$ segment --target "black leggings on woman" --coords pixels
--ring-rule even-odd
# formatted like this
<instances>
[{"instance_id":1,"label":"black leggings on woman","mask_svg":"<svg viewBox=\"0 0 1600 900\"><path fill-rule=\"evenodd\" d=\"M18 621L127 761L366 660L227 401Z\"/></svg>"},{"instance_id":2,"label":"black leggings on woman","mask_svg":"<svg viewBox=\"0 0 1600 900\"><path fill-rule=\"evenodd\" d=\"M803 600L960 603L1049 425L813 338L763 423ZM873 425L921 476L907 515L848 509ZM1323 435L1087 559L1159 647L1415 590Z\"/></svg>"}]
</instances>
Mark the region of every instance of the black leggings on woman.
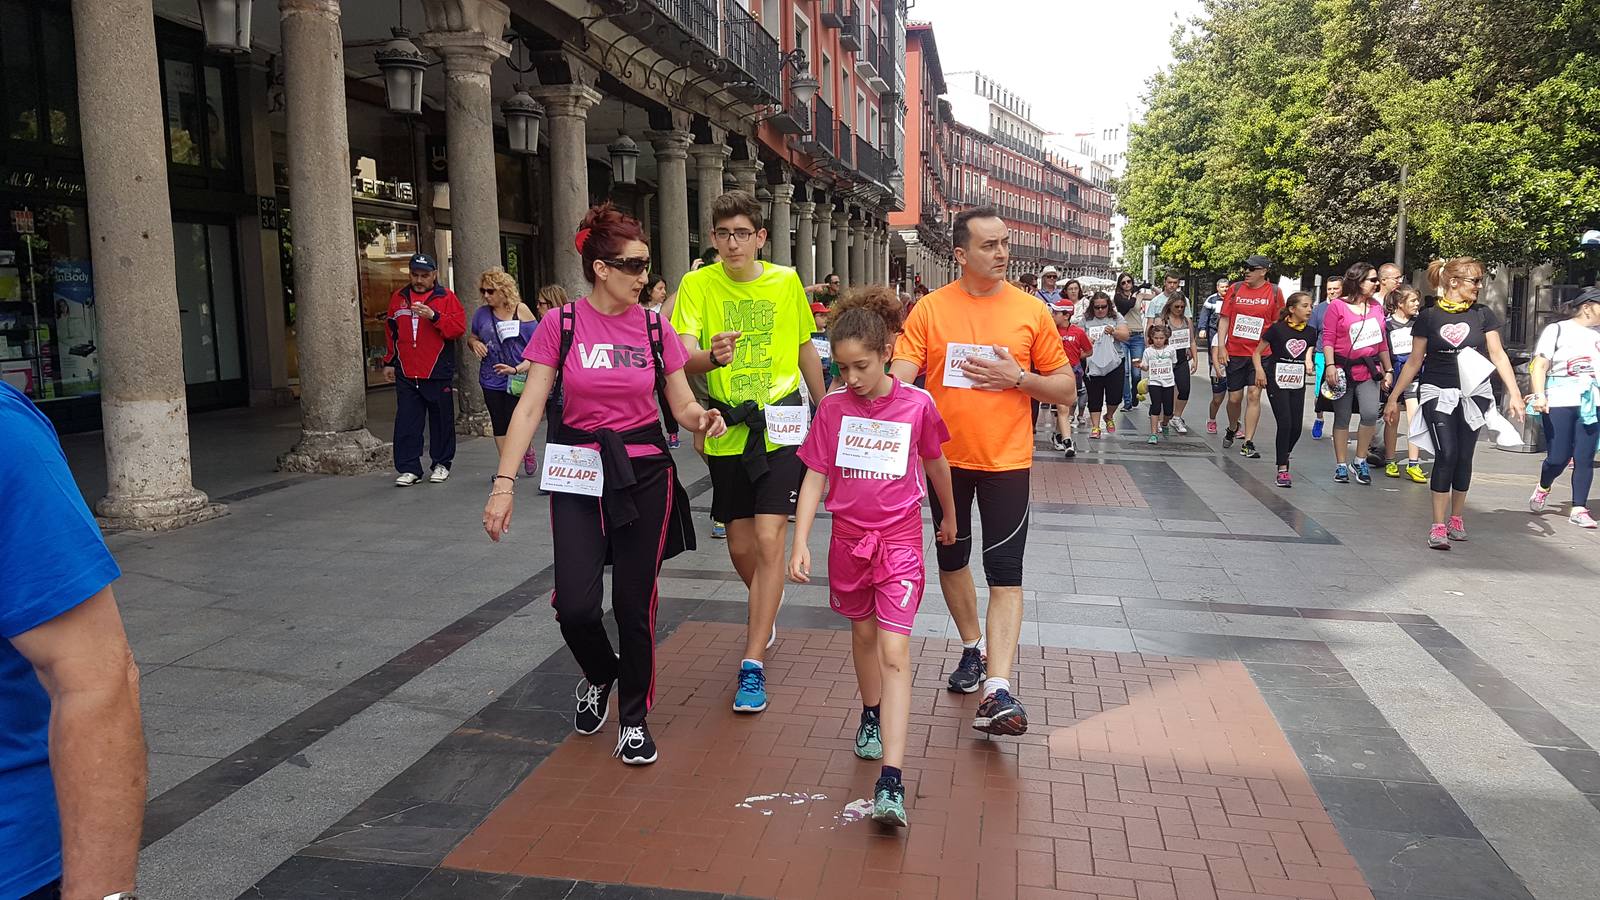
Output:
<instances>
[{"instance_id":1,"label":"black leggings on woman","mask_svg":"<svg viewBox=\"0 0 1600 900\"><path fill-rule=\"evenodd\" d=\"M1279 388L1270 378L1266 389L1276 424L1276 465L1281 468L1289 465L1291 453L1302 433L1305 402L1305 388Z\"/></svg>"},{"instance_id":2,"label":"black leggings on woman","mask_svg":"<svg viewBox=\"0 0 1600 900\"><path fill-rule=\"evenodd\" d=\"M1428 400L1421 404L1420 410L1434 443L1434 464L1429 487L1435 493L1466 492L1470 489L1473 458L1477 442L1477 432L1467 422L1461 405L1449 413L1439 412L1437 400ZM1463 396L1461 404L1480 402L1473 398ZM1480 408L1487 408L1487 402L1479 403Z\"/></svg>"},{"instance_id":3,"label":"black leggings on woman","mask_svg":"<svg viewBox=\"0 0 1600 900\"><path fill-rule=\"evenodd\" d=\"M1565 469L1569 462L1574 462L1572 485L1573 506L1587 508L1593 477L1593 462L1600 439L1600 424L1583 424L1578 406L1567 407L1551 407L1543 417L1542 425L1547 441L1548 449L1547 458L1541 468L1540 485L1548 489Z\"/></svg>"},{"instance_id":4,"label":"black leggings on woman","mask_svg":"<svg viewBox=\"0 0 1600 900\"><path fill-rule=\"evenodd\" d=\"M1108 373L1101 375L1088 375L1087 380L1087 407L1091 413L1098 413L1108 405L1113 411L1122 404L1124 393L1124 363Z\"/></svg>"},{"instance_id":5,"label":"black leggings on woman","mask_svg":"<svg viewBox=\"0 0 1600 900\"><path fill-rule=\"evenodd\" d=\"M1176 399L1185 402L1189 401L1191 390L1191 374L1189 366L1189 350L1182 349L1177 351L1174 369Z\"/></svg>"}]
</instances>

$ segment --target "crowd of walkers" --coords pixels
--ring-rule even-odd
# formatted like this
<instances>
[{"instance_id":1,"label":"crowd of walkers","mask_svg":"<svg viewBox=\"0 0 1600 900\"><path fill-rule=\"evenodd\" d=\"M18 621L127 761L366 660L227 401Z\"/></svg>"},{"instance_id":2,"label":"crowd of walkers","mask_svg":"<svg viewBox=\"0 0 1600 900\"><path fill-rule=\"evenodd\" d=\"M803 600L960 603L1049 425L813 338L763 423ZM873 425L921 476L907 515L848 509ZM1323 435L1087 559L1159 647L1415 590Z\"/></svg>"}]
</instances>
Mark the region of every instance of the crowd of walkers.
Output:
<instances>
[{"instance_id":1,"label":"crowd of walkers","mask_svg":"<svg viewBox=\"0 0 1600 900\"><path fill-rule=\"evenodd\" d=\"M1195 310L1175 277L1142 294L1126 275L1106 294L1046 270L1042 286L1011 284L1006 223L988 209L958 215L951 235L962 277L909 303L887 286L803 285L793 269L760 259L767 235L758 201L733 190L713 203L713 248L673 291L649 270L650 253L641 224L608 205L592 209L573 238L592 289L574 301L552 292L530 313L503 272L486 274L479 285L486 302L468 328L500 454L482 521L495 541L510 528L519 478L536 474L550 498L560 630L584 673L576 692L575 729L595 734L615 711L620 726L614 755L635 766L659 759L647 719L654 700L656 581L663 561L696 545L673 448L680 427L694 434L712 483L711 516L747 593L746 644L730 683L732 710L753 716L769 708L767 654L775 644L785 579L804 584L815 578L810 538L821 502L830 512L826 567L830 606L851 621L853 658L860 696L855 755L880 763L871 816L892 826L908 823L902 771L912 697L908 638L925 588L923 503L931 508L939 587L963 645L946 678L951 691L981 694L972 727L988 734L1023 735L1029 716L1011 681L1020 630L1035 423L1041 410L1054 413L1053 447L1074 457L1073 432L1086 425L1091 441L1116 435L1117 414L1148 398L1148 444L1189 430L1183 418L1204 355L1213 388L1206 433L1226 408L1221 444L1253 460L1263 392L1275 420L1275 484L1287 488L1313 389L1317 439L1329 412L1334 482L1370 484L1374 466L1433 488L1429 545L1443 550L1468 538L1463 518L1479 430L1514 431L1495 405L1492 377L1513 397L1508 415L1542 414L1552 450L1529 505L1543 509L1555 478L1573 458L1587 463L1595 452L1600 289L1586 293L1540 337L1530 397L1519 395L1494 310L1477 302L1485 269L1473 259L1437 260L1429 269L1431 304L1391 266L1353 265L1317 304L1308 292L1283 293L1269 277L1272 261L1257 255ZM413 377L405 325L448 323L430 279L413 278L420 297L398 297L391 331L406 378ZM1589 465L1574 480L1573 523L1595 527L1587 511ZM602 572L610 566L618 646L602 626ZM989 590L983 615L973 574L974 506L984 539L977 551ZM548 427L542 467L530 446L541 421ZM1404 463L1397 459L1402 408L1409 419Z\"/></svg>"}]
</instances>

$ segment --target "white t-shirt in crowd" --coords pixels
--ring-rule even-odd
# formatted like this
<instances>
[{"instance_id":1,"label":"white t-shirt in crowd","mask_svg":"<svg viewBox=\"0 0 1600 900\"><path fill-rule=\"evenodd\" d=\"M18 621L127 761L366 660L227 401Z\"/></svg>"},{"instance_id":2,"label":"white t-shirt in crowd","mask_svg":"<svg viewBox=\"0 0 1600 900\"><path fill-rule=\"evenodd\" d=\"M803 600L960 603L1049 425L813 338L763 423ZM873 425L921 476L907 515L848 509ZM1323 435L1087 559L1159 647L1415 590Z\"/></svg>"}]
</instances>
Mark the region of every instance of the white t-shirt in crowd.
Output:
<instances>
[{"instance_id":1,"label":"white t-shirt in crowd","mask_svg":"<svg viewBox=\"0 0 1600 900\"><path fill-rule=\"evenodd\" d=\"M1177 352L1169 346L1160 348L1146 347L1141 358L1142 369L1149 385L1163 387L1175 387L1175 367L1177 363Z\"/></svg>"},{"instance_id":2,"label":"white t-shirt in crowd","mask_svg":"<svg viewBox=\"0 0 1600 900\"><path fill-rule=\"evenodd\" d=\"M1596 375L1596 366L1600 361L1600 331L1566 321L1549 324L1541 333L1534 352L1550 362L1545 389L1548 407L1573 407L1581 405L1581 395Z\"/></svg>"}]
</instances>

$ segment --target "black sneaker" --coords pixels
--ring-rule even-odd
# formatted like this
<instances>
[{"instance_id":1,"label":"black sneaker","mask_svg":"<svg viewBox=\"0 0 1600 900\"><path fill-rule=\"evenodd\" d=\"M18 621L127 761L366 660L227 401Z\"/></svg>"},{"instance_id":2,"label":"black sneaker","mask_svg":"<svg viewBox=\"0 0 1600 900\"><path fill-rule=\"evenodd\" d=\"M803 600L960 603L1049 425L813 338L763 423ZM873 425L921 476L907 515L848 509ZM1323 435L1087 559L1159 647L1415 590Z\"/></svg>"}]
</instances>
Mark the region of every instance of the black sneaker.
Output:
<instances>
[{"instance_id":1,"label":"black sneaker","mask_svg":"<svg viewBox=\"0 0 1600 900\"><path fill-rule=\"evenodd\" d=\"M1240 455L1246 458L1259 459L1261 455L1251 440L1247 440L1241 445Z\"/></svg>"},{"instance_id":2,"label":"black sneaker","mask_svg":"<svg viewBox=\"0 0 1600 900\"><path fill-rule=\"evenodd\" d=\"M608 714L608 701L613 683L596 686L591 684L585 679L580 679L575 692L577 702L574 718L574 728L579 734L590 735L595 733L603 726Z\"/></svg>"},{"instance_id":3,"label":"black sneaker","mask_svg":"<svg viewBox=\"0 0 1600 900\"><path fill-rule=\"evenodd\" d=\"M1369 447L1367 452L1366 459L1370 467L1377 468L1383 467L1387 461L1384 449L1376 445Z\"/></svg>"},{"instance_id":4,"label":"black sneaker","mask_svg":"<svg viewBox=\"0 0 1600 900\"><path fill-rule=\"evenodd\" d=\"M979 648L964 648L958 667L948 676L948 689L953 692L972 693L978 690L986 677L986 661Z\"/></svg>"},{"instance_id":5,"label":"black sneaker","mask_svg":"<svg viewBox=\"0 0 1600 900\"><path fill-rule=\"evenodd\" d=\"M979 706L972 727L976 730L995 735L1021 735L1027 732L1027 720L1025 708L1007 690L1002 688L985 697Z\"/></svg>"},{"instance_id":6,"label":"black sneaker","mask_svg":"<svg viewBox=\"0 0 1600 900\"><path fill-rule=\"evenodd\" d=\"M1076 455L1076 450L1074 440L1068 437L1064 442L1064 456L1068 459L1073 459Z\"/></svg>"},{"instance_id":7,"label":"black sneaker","mask_svg":"<svg viewBox=\"0 0 1600 900\"><path fill-rule=\"evenodd\" d=\"M648 765L658 760L657 748L645 723L632 726L623 725L619 732L619 740L613 755L629 765Z\"/></svg>"},{"instance_id":8,"label":"black sneaker","mask_svg":"<svg viewBox=\"0 0 1600 900\"><path fill-rule=\"evenodd\" d=\"M1238 429L1234 427L1230 427L1226 429L1223 444L1224 449L1232 446L1238 433Z\"/></svg>"},{"instance_id":9,"label":"black sneaker","mask_svg":"<svg viewBox=\"0 0 1600 900\"><path fill-rule=\"evenodd\" d=\"M1052 433L1051 438L1051 442L1052 448L1058 451L1066 450L1067 440L1061 433Z\"/></svg>"}]
</instances>

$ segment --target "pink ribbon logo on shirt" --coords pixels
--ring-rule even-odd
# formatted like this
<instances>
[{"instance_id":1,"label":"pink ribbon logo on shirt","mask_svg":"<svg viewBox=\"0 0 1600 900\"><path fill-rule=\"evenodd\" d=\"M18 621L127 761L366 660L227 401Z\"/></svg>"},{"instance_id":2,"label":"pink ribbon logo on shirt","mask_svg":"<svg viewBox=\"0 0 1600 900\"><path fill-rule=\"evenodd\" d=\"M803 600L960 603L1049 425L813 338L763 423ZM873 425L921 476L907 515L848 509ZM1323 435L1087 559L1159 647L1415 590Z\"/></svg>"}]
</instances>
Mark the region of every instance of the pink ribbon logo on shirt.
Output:
<instances>
[{"instance_id":1,"label":"pink ribbon logo on shirt","mask_svg":"<svg viewBox=\"0 0 1600 900\"><path fill-rule=\"evenodd\" d=\"M1440 336L1453 346L1459 347L1470 333L1470 326L1464 322L1444 324L1440 329Z\"/></svg>"}]
</instances>

